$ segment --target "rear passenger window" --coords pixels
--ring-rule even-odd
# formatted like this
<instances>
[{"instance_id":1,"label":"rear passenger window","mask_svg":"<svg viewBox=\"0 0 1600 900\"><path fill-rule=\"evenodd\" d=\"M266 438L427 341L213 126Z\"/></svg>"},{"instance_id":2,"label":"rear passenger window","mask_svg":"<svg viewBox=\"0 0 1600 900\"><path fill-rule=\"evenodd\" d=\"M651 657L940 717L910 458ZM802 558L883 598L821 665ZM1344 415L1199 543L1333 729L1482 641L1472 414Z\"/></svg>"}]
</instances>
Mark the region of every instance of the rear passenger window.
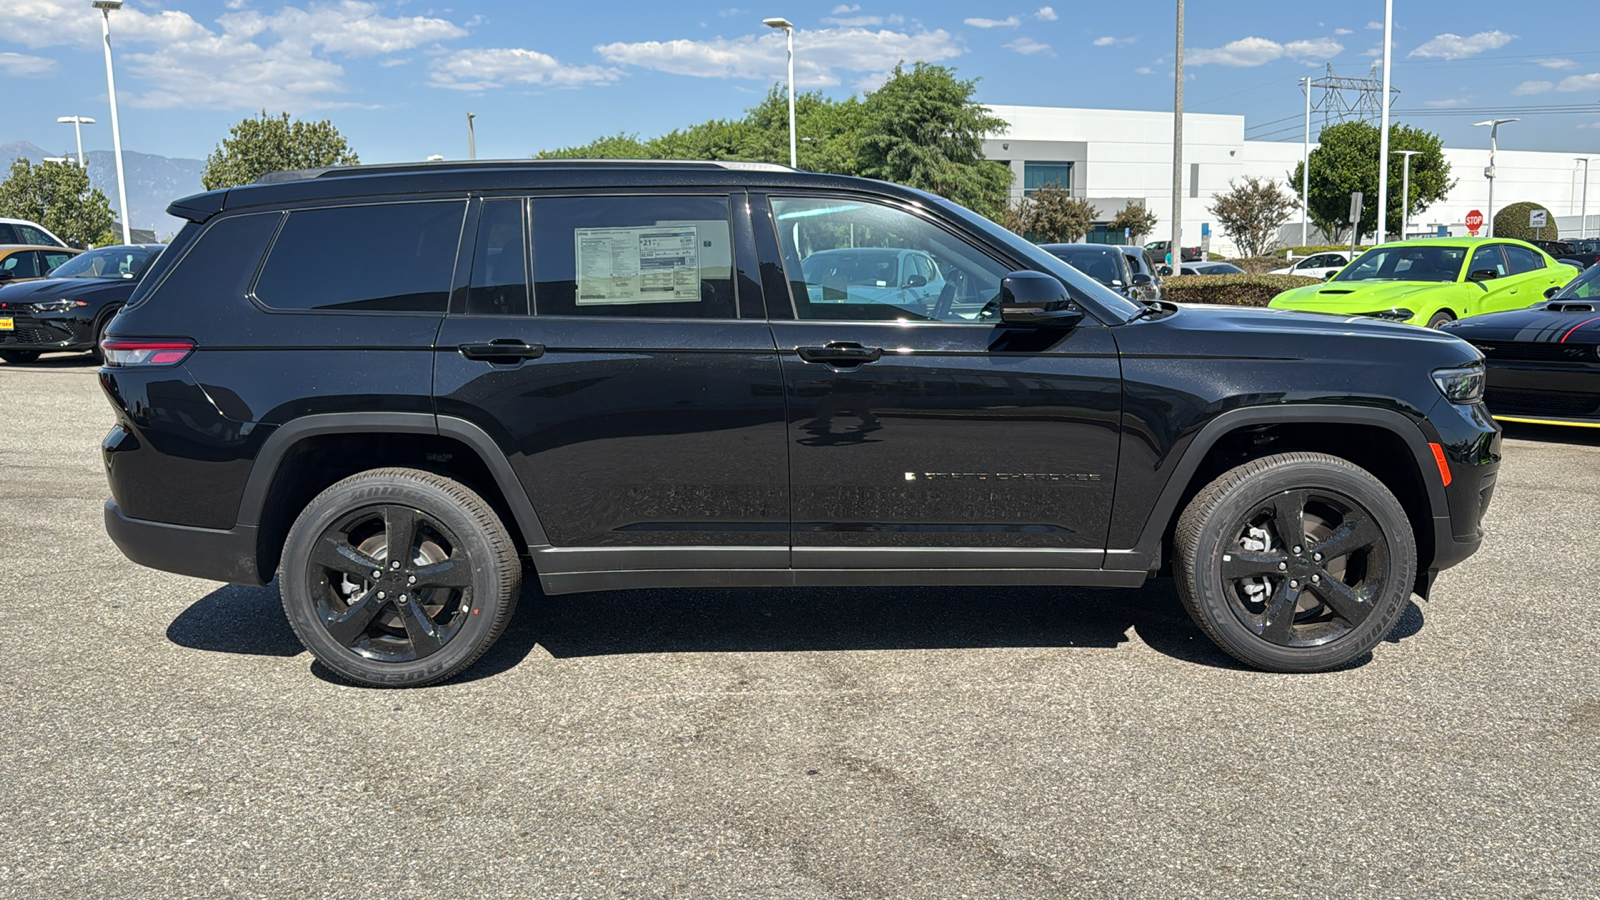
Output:
<instances>
[{"instance_id":1,"label":"rear passenger window","mask_svg":"<svg viewBox=\"0 0 1600 900\"><path fill-rule=\"evenodd\" d=\"M528 315L525 257L528 247L524 229L525 219L523 201L518 199L489 199L483 202L474 249L472 276L466 311L470 315Z\"/></svg>"},{"instance_id":2,"label":"rear passenger window","mask_svg":"<svg viewBox=\"0 0 1600 900\"><path fill-rule=\"evenodd\" d=\"M18 225L17 228L23 238L22 242L39 246L57 246L58 242L53 239L40 229L30 225Z\"/></svg>"},{"instance_id":3,"label":"rear passenger window","mask_svg":"<svg viewBox=\"0 0 1600 900\"><path fill-rule=\"evenodd\" d=\"M1543 259L1533 251L1528 248L1516 245L1508 244L1504 248L1508 258L1511 274L1519 274L1546 267Z\"/></svg>"},{"instance_id":4,"label":"rear passenger window","mask_svg":"<svg viewBox=\"0 0 1600 900\"><path fill-rule=\"evenodd\" d=\"M650 317L717 319L737 318L732 272L732 246L727 197L658 196L654 197L543 198L531 200L532 216L536 315L545 316Z\"/></svg>"},{"instance_id":5,"label":"rear passenger window","mask_svg":"<svg viewBox=\"0 0 1600 900\"><path fill-rule=\"evenodd\" d=\"M447 304L466 206L464 201L441 201L293 210L273 245L255 289L256 298L275 309L443 312Z\"/></svg>"},{"instance_id":6,"label":"rear passenger window","mask_svg":"<svg viewBox=\"0 0 1600 900\"><path fill-rule=\"evenodd\" d=\"M267 245L284 217L280 212L232 216L213 221L155 288L152 293L165 297L172 295L195 302L218 301L244 298ZM131 299L131 304L143 303L146 298L140 296L141 287Z\"/></svg>"}]
</instances>

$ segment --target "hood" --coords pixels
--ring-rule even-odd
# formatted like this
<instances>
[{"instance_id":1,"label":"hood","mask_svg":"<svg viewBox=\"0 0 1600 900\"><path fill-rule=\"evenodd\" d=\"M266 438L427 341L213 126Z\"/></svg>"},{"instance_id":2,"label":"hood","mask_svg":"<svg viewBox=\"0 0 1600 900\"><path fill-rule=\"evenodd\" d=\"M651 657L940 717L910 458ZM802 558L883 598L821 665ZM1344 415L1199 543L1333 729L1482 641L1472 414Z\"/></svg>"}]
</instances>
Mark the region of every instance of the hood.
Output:
<instances>
[{"instance_id":1,"label":"hood","mask_svg":"<svg viewBox=\"0 0 1600 900\"><path fill-rule=\"evenodd\" d=\"M23 302L29 303L65 299L89 299L100 294L115 295L120 292L125 296L130 295L138 282L132 279L88 278L46 278L0 287L0 312L6 303Z\"/></svg>"},{"instance_id":2,"label":"hood","mask_svg":"<svg viewBox=\"0 0 1600 900\"><path fill-rule=\"evenodd\" d=\"M1450 323L1441 330L1469 341L1600 343L1600 301L1565 300L1539 304L1529 308L1475 316Z\"/></svg>"},{"instance_id":3,"label":"hood","mask_svg":"<svg viewBox=\"0 0 1600 900\"><path fill-rule=\"evenodd\" d=\"M1276 308L1318 309L1323 308L1348 310L1358 308L1364 311L1406 307L1405 299L1415 294L1448 286L1452 282L1410 282L1406 281L1342 282L1333 281L1294 289L1280 294L1272 300L1270 305Z\"/></svg>"},{"instance_id":4,"label":"hood","mask_svg":"<svg viewBox=\"0 0 1600 900\"><path fill-rule=\"evenodd\" d=\"M1304 336L1308 334L1341 338L1362 337L1459 346L1470 356L1476 356L1457 336L1430 329L1358 315L1347 315L1285 309L1202 304L1175 304L1185 315L1174 318L1174 326L1213 331L1279 333L1289 336Z\"/></svg>"}]
</instances>

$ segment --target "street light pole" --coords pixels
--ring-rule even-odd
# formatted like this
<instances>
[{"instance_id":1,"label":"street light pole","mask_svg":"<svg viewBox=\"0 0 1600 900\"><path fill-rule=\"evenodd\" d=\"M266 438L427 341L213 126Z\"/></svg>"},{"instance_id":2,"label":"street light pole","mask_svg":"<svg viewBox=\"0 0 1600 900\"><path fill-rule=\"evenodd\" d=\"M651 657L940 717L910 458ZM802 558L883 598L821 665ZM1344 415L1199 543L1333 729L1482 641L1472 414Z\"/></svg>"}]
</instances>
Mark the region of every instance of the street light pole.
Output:
<instances>
[{"instance_id":1,"label":"street light pole","mask_svg":"<svg viewBox=\"0 0 1600 900\"><path fill-rule=\"evenodd\" d=\"M1302 245L1309 245L1308 230L1309 200L1309 153L1311 118L1311 78L1308 76L1301 79L1305 90L1305 123L1303 153L1302 202Z\"/></svg>"},{"instance_id":2,"label":"street light pole","mask_svg":"<svg viewBox=\"0 0 1600 900\"><path fill-rule=\"evenodd\" d=\"M1401 155L1403 159L1402 227L1399 240L1409 240L1409 162L1411 157L1421 152L1413 150L1403 150L1401 151L1393 151L1393 155Z\"/></svg>"},{"instance_id":3,"label":"street light pole","mask_svg":"<svg viewBox=\"0 0 1600 900\"><path fill-rule=\"evenodd\" d=\"M86 168L86 161L83 151L81 133L81 125L86 124L95 124L96 120L88 117L74 115L58 117L58 123L69 123L74 124L76 137L79 166Z\"/></svg>"},{"instance_id":4,"label":"street light pole","mask_svg":"<svg viewBox=\"0 0 1600 900\"><path fill-rule=\"evenodd\" d=\"M117 176L119 209L124 244L131 244L131 217L127 202L125 173L120 138L117 101L114 80L111 41L109 26L109 12L122 8L123 0L93 0L92 7L101 11L103 16L102 27L113 136L115 168Z\"/></svg>"},{"instance_id":5,"label":"street light pole","mask_svg":"<svg viewBox=\"0 0 1600 900\"><path fill-rule=\"evenodd\" d=\"M469 159L476 160L474 124L475 114L470 111L466 113L469 135Z\"/></svg>"},{"instance_id":6,"label":"street light pole","mask_svg":"<svg viewBox=\"0 0 1600 900\"><path fill-rule=\"evenodd\" d=\"M1485 171L1485 176L1489 181L1488 212L1488 224L1487 237L1494 237L1494 200L1493 202L1495 171L1495 160L1497 149L1497 133L1498 125L1518 121L1518 118L1502 118L1477 123L1473 123L1473 127L1489 126L1491 130L1489 164Z\"/></svg>"},{"instance_id":7,"label":"street light pole","mask_svg":"<svg viewBox=\"0 0 1600 900\"><path fill-rule=\"evenodd\" d=\"M786 35L787 59L788 113L789 135L789 151L790 167L797 168L797 148L795 107L793 38L794 26L787 20L779 16L763 20L763 24L773 28L783 30Z\"/></svg>"},{"instance_id":8,"label":"street light pole","mask_svg":"<svg viewBox=\"0 0 1600 900\"><path fill-rule=\"evenodd\" d=\"M1171 270L1175 275L1181 273L1182 191L1183 109L1184 71L1184 22L1185 0L1176 0L1176 31L1173 158L1172 181L1172 229L1170 242Z\"/></svg>"},{"instance_id":9,"label":"street light pole","mask_svg":"<svg viewBox=\"0 0 1600 900\"><path fill-rule=\"evenodd\" d=\"M1583 163L1584 171L1584 177L1581 198L1580 227L1580 238L1587 238L1587 189L1589 177L1589 157L1577 157L1577 161Z\"/></svg>"},{"instance_id":10,"label":"street light pole","mask_svg":"<svg viewBox=\"0 0 1600 900\"><path fill-rule=\"evenodd\" d=\"M1385 0L1382 93L1381 97L1379 167L1376 244L1383 244L1386 239L1388 187L1387 177L1389 160L1389 141L1391 66L1393 0Z\"/></svg>"}]
</instances>

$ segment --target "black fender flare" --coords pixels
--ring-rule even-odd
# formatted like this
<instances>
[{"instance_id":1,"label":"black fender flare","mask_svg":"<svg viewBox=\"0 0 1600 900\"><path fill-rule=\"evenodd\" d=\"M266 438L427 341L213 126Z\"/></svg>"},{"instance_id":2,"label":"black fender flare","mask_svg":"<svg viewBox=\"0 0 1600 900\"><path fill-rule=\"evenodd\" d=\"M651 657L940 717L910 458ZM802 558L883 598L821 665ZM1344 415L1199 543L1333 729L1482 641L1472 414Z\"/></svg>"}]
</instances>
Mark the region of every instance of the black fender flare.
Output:
<instances>
[{"instance_id":1,"label":"black fender flare","mask_svg":"<svg viewBox=\"0 0 1600 900\"><path fill-rule=\"evenodd\" d=\"M549 544L548 538L525 490L500 448L482 428L466 420L420 412L344 412L307 415L275 427L257 454L241 498L237 521L239 525L254 527L259 525L272 486L283 458L294 445L309 437L326 434L351 433L439 435L456 439L473 450L494 478L530 550Z\"/></svg>"},{"instance_id":2,"label":"black fender flare","mask_svg":"<svg viewBox=\"0 0 1600 900\"><path fill-rule=\"evenodd\" d=\"M1437 465L1425 434L1414 420L1397 411L1377 408L1326 404L1239 408L1220 414L1205 425L1182 452L1147 519L1137 543L1132 549L1107 550L1106 567L1124 569L1144 568L1153 569L1158 566L1161 540L1191 479L1213 447L1223 436L1239 428L1257 425L1291 423L1339 423L1375 426L1394 434L1402 440L1410 451L1426 490L1431 518L1448 517L1448 502L1443 484L1428 474L1437 471Z\"/></svg>"}]
</instances>

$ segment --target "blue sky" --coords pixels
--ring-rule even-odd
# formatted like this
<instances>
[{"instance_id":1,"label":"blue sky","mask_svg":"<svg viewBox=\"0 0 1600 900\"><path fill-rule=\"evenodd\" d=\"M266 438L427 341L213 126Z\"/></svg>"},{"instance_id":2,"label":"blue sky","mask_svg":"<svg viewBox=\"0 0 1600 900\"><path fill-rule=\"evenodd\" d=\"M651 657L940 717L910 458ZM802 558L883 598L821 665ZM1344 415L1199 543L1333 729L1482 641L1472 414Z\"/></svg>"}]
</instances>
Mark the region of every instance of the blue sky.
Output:
<instances>
[{"instance_id":1,"label":"blue sky","mask_svg":"<svg viewBox=\"0 0 1600 900\"><path fill-rule=\"evenodd\" d=\"M796 23L798 82L839 96L874 87L898 59L938 61L980 81L979 99L987 103L1170 109L1173 31L1169 4L942 2L801 3L790 0L738 7L722 2L580 2L469 0L434 6L424 0L130 0L112 19L125 149L202 158L237 120L262 109L333 121L368 162L466 156L465 113L475 112L479 157L516 157L622 130L648 136L705 119L738 115L783 75L783 36L761 25L763 17L784 15ZM1398 118L1439 131L1451 145L1479 145L1485 137L1469 123L1493 115L1522 115L1523 121L1500 130L1502 148L1587 151L1600 146L1600 48L1570 15L1522 16L1505 3L1461 0L1440 17L1440 4L1397 3L1394 60ZM1331 61L1340 75L1365 76L1381 43L1382 1L1334 5L1271 2L1189 2L1187 110L1246 115L1249 136L1295 138L1303 102L1295 81ZM57 152L71 146L71 127L54 122L58 115L85 114L101 121L84 132L89 150L111 146L99 25L89 0L0 0L0 79L6 99L0 141L28 140Z\"/></svg>"}]
</instances>

